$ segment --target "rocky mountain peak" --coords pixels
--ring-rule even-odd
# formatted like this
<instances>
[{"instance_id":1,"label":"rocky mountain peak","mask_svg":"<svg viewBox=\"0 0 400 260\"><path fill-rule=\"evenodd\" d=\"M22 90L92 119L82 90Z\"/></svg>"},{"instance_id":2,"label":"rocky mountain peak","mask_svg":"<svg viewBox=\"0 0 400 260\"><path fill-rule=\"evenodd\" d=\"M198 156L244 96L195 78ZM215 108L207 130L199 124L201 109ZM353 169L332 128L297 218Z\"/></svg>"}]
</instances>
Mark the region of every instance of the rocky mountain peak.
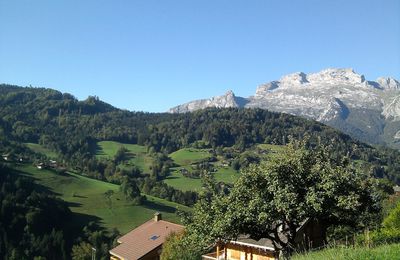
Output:
<instances>
[{"instance_id":1,"label":"rocky mountain peak","mask_svg":"<svg viewBox=\"0 0 400 260\"><path fill-rule=\"evenodd\" d=\"M308 79L306 74L302 72L296 72L282 77L279 81L283 86L296 86L304 84L309 83Z\"/></svg>"},{"instance_id":2,"label":"rocky mountain peak","mask_svg":"<svg viewBox=\"0 0 400 260\"><path fill-rule=\"evenodd\" d=\"M233 91L232 90L228 90L225 94L224 96L229 97L235 97L235 95Z\"/></svg>"},{"instance_id":3,"label":"rocky mountain peak","mask_svg":"<svg viewBox=\"0 0 400 260\"><path fill-rule=\"evenodd\" d=\"M361 75L357 73L351 68L329 68L316 73L308 74L307 79L311 82L318 83L322 82L330 84L360 84L365 82L365 78L364 75Z\"/></svg>"},{"instance_id":4,"label":"rocky mountain peak","mask_svg":"<svg viewBox=\"0 0 400 260\"><path fill-rule=\"evenodd\" d=\"M400 88L400 82L393 78L389 77L381 77L377 79L377 81L381 87L382 88L386 90L399 90Z\"/></svg>"}]
</instances>

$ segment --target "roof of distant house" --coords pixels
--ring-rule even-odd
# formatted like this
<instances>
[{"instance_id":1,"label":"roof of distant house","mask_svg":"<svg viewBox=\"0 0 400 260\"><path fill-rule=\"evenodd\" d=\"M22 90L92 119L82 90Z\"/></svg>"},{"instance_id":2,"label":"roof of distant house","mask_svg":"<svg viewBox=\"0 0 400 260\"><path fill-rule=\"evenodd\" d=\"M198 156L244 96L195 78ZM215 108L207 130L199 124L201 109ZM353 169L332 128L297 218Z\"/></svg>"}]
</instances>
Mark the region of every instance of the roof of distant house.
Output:
<instances>
[{"instance_id":1,"label":"roof of distant house","mask_svg":"<svg viewBox=\"0 0 400 260\"><path fill-rule=\"evenodd\" d=\"M151 219L145 223L130 232L118 239L118 242L121 244L111 250L110 249L110 253L118 257L125 259L138 259L142 257L151 251L155 249L164 243L167 236L174 232L179 232L185 228L181 225L175 224L167 221Z\"/></svg>"}]
</instances>

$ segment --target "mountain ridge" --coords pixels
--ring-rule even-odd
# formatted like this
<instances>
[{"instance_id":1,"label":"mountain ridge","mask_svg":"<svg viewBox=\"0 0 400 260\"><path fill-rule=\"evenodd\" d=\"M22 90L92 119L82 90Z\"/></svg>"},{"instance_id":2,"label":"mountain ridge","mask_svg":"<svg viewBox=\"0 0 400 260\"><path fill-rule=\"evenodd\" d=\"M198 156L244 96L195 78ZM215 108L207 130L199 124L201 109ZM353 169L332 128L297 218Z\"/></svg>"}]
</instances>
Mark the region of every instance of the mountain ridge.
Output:
<instances>
[{"instance_id":1,"label":"mountain ridge","mask_svg":"<svg viewBox=\"0 0 400 260\"><path fill-rule=\"evenodd\" d=\"M279 80L268 82L258 86L254 95L246 98L236 96L232 91L228 91L225 95L193 101L172 108L167 112L174 113L183 113L211 107L259 108L301 116L327 124L345 132L361 140L374 144L383 144L400 149L400 81L390 77L381 77L373 81L366 80L364 75L356 73L352 68L339 69L329 68L316 73L305 74L304 72L297 72L282 76Z\"/></svg>"}]
</instances>

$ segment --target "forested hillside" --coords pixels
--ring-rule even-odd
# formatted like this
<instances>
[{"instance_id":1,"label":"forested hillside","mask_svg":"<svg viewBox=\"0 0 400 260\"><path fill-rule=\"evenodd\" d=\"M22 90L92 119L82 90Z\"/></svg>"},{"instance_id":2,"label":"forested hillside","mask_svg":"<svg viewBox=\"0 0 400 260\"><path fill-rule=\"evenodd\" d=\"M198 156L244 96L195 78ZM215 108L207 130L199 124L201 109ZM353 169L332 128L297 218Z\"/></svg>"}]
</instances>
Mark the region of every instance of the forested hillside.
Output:
<instances>
[{"instance_id":1,"label":"forested hillside","mask_svg":"<svg viewBox=\"0 0 400 260\"><path fill-rule=\"evenodd\" d=\"M322 124L289 115L258 109L211 109L182 114L132 112L118 109L94 97L89 97L85 100L79 101L71 95L50 89L0 85L0 149L3 153L22 154L31 153L23 143L36 143L56 153L66 165L85 171L99 171L101 176L104 169L98 168L98 160L95 156L98 141L109 140L146 146L149 153L162 155L170 153L184 147L194 146L216 150L222 147L231 147L238 151L243 151L257 143L276 144L286 144L290 135L296 139L301 139L306 135L310 136L311 143L320 142L331 145L331 153L334 158L338 154L351 156L355 160L362 160L370 163L369 171L379 177L388 177L395 182L399 182L398 167L400 160L399 152L386 148L375 148L354 140L348 136Z\"/></svg>"}]
</instances>

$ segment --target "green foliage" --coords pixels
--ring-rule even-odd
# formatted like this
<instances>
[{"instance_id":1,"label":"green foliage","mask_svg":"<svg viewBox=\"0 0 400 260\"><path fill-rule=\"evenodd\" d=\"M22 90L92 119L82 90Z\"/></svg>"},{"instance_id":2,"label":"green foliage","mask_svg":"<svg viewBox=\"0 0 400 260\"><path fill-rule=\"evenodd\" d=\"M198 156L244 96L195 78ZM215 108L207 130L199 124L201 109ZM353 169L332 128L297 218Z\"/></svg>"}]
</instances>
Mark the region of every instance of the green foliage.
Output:
<instances>
[{"instance_id":1,"label":"green foliage","mask_svg":"<svg viewBox=\"0 0 400 260\"><path fill-rule=\"evenodd\" d=\"M92 258L92 246L88 243L83 241L83 242L73 246L71 256L73 260L91 260Z\"/></svg>"},{"instance_id":2,"label":"green foliage","mask_svg":"<svg viewBox=\"0 0 400 260\"><path fill-rule=\"evenodd\" d=\"M309 218L319 220L328 225L342 223L352 225L368 225L370 220L370 213L379 213L379 198L374 192L374 181L366 178L349 165L345 158L338 162L332 162L326 147L315 147L313 151L307 150L304 142L292 141L284 152L258 165L253 165L244 171L229 195L229 205L226 216L226 223L233 232L233 236L243 233L249 234L256 239L264 237L271 239L277 248L288 249L294 249L294 241L297 230L303 221ZM286 240L282 240L277 233L285 236ZM282 232L276 231L282 226Z\"/></svg>"},{"instance_id":3,"label":"green foliage","mask_svg":"<svg viewBox=\"0 0 400 260\"><path fill-rule=\"evenodd\" d=\"M382 223L382 227L376 230L369 232L363 234L358 237L358 242L370 245L370 244L375 245L379 245L389 243L400 243L400 203L398 203L397 206L390 211L388 216L385 217Z\"/></svg>"},{"instance_id":4,"label":"green foliage","mask_svg":"<svg viewBox=\"0 0 400 260\"><path fill-rule=\"evenodd\" d=\"M125 178L121 184L120 187L120 189L123 193L128 201L132 201L135 205L140 205L145 201L145 197L140 194L140 191L135 181L136 180L134 180L130 178Z\"/></svg>"},{"instance_id":5,"label":"green foliage","mask_svg":"<svg viewBox=\"0 0 400 260\"><path fill-rule=\"evenodd\" d=\"M186 260L199 259L201 255L200 256L199 252L194 251L190 248L185 247L183 242L184 238L184 232L180 233L173 233L169 235L163 245L163 248L162 253L160 257L161 260L174 260L179 259Z\"/></svg>"},{"instance_id":6,"label":"green foliage","mask_svg":"<svg viewBox=\"0 0 400 260\"><path fill-rule=\"evenodd\" d=\"M389 214L384 220L383 223L383 227L386 229L395 229L400 230L400 203L397 204L397 205Z\"/></svg>"},{"instance_id":7,"label":"green foliage","mask_svg":"<svg viewBox=\"0 0 400 260\"><path fill-rule=\"evenodd\" d=\"M380 211L380 197L375 191L375 182L359 173L348 164L348 160L332 161L327 151L328 147L318 146L311 150L306 149L306 143L292 140L284 151L267 161L263 161L257 165L252 165L242 172L241 176L227 195L213 180L211 175L205 179L204 189L197 204L195 205L191 221L187 226L187 238L192 240L191 246L203 252L215 241L235 239L239 234L249 234L253 239L268 238L272 240L276 249L290 252L295 249L295 239L298 229L306 219L316 219L326 226L337 224L344 224L362 227L369 224Z\"/></svg>"}]
</instances>

